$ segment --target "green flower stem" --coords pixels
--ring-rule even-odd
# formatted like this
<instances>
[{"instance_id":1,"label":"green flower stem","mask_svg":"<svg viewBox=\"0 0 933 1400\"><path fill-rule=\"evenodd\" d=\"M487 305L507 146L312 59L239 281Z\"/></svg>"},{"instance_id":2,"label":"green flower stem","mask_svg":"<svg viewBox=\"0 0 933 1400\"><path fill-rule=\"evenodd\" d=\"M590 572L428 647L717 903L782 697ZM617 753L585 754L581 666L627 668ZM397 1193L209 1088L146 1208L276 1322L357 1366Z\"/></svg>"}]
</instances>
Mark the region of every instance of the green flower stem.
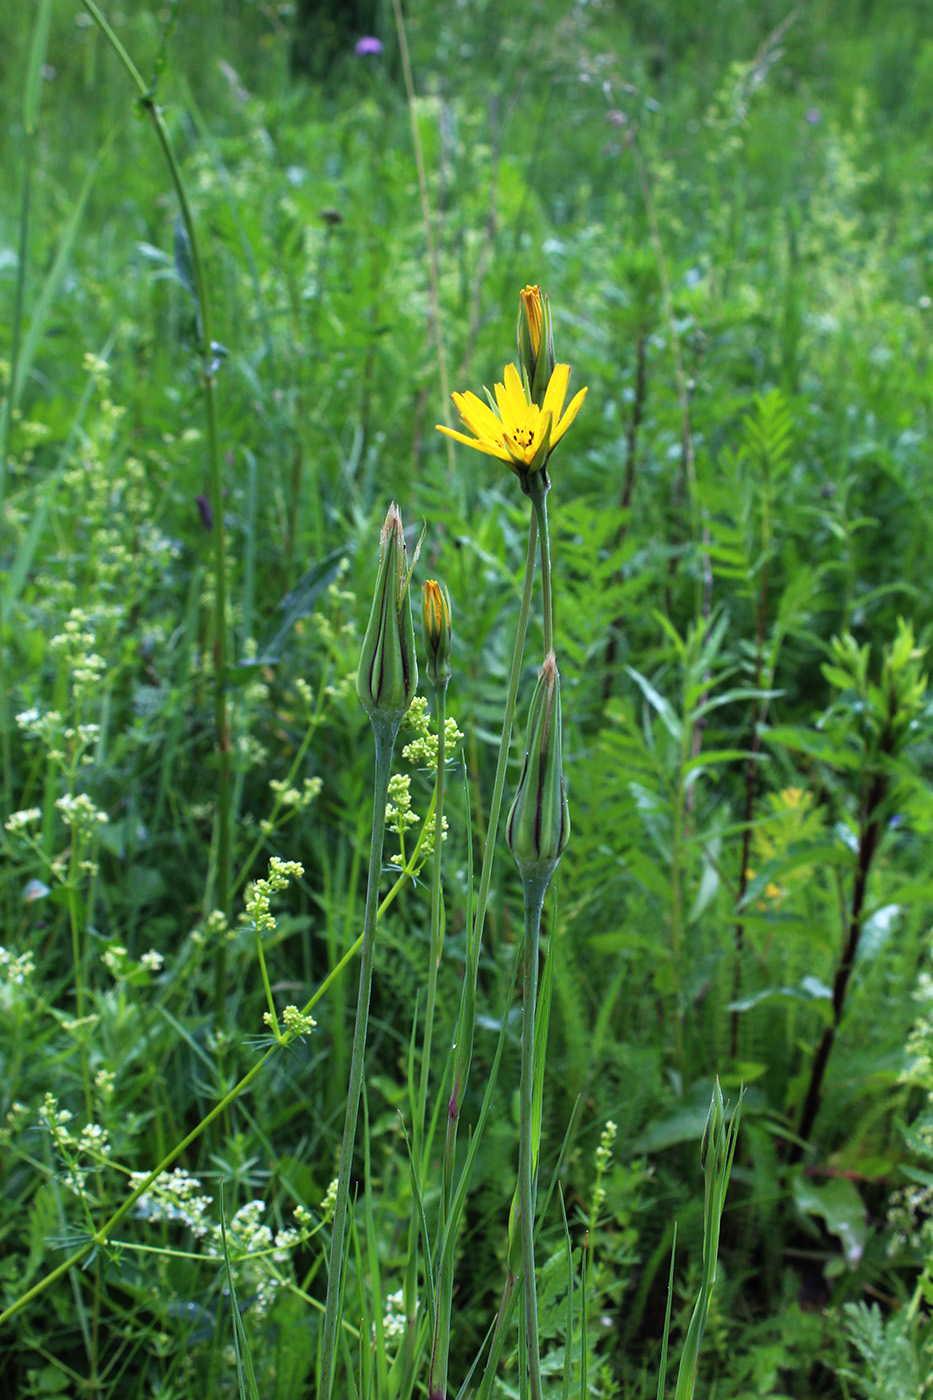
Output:
<instances>
[{"instance_id":1,"label":"green flower stem","mask_svg":"<svg viewBox=\"0 0 933 1400\"><path fill-rule=\"evenodd\" d=\"M374 808L359 988L345 1120L341 1148L332 1232L329 1270L322 1343L320 1400L331 1400L332 1393L348 1197L362 1082L371 988L379 885L382 860L386 809L393 751L400 721L389 722L374 715L372 721L375 744Z\"/></svg>"},{"instance_id":2,"label":"green flower stem","mask_svg":"<svg viewBox=\"0 0 933 1400\"><path fill-rule=\"evenodd\" d=\"M550 878L549 871L546 876L530 877L524 881L524 969L520 1098L519 1186L523 1278L525 1306L525 1332L527 1344L531 1400L542 1400L534 1254L535 1176L535 1156L533 1099L534 1079L534 1033L537 993L540 922L545 892Z\"/></svg>"},{"instance_id":3,"label":"green flower stem","mask_svg":"<svg viewBox=\"0 0 933 1400\"><path fill-rule=\"evenodd\" d=\"M468 954L469 967L464 989L467 1015L461 1010L453 1088L448 1121L448 1153L445 1165L445 1195L448 1199L459 1114L467 1085L472 1054L473 1014L480 956L510 744L533 585L537 534L536 519L532 516L530 523L524 582L508 684L503 723L474 919Z\"/></svg>"},{"instance_id":4,"label":"green flower stem","mask_svg":"<svg viewBox=\"0 0 933 1400\"><path fill-rule=\"evenodd\" d=\"M435 833L432 872L429 980L426 1005L415 1142L416 1157L420 1154L423 1138L437 986L437 978L441 952L441 887L445 774L446 681L435 687L435 702L438 742L435 795Z\"/></svg>"},{"instance_id":5,"label":"green flower stem","mask_svg":"<svg viewBox=\"0 0 933 1400\"><path fill-rule=\"evenodd\" d=\"M141 106L151 121L170 172L190 250L192 282L197 309L208 454L211 508L213 515L214 581L213 695L218 762L216 886L214 904L229 920L231 896L231 745L226 693L227 675L227 631L226 560L221 460L215 398L214 342L208 290L194 218L181 172L162 113L154 95L94 0L81 1L112 47L137 90ZM214 1015L220 1027L226 1020L226 942L220 938L215 955Z\"/></svg>"},{"instance_id":6,"label":"green flower stem","mask_svg":"<svg viewBox=\"0 0 933 1400\"><path fill-rule=\"evenodd\" d=\"M553 596L551 582L551 563L546 498L550 485L545 469L530 475L529 490L541 543L542 600L543 604L544 652L545 657L553 650L553 629L554 617Z\"/></svg>"},{"instance_id":7,"label":"green flower stem","mask_svg":"<svg viewBox=\"0 0 933 1400\"><path fill-rule=\"evenodd\" d=\"M534 579L534 570L538 533L536 516L531 514L523 589L513 652L476 907L468 951L468 961L458 1022L454 1076L448 1112L438 1238L442 1235L451 1202L459 1116L468 1084L473 1044L476 989L480 956L511 737ZM446 1400L453 1280L453 1250L441 1255L437 1289L437 1310L429 1387L429 1400Z\"/></svg>"}]
</instances>

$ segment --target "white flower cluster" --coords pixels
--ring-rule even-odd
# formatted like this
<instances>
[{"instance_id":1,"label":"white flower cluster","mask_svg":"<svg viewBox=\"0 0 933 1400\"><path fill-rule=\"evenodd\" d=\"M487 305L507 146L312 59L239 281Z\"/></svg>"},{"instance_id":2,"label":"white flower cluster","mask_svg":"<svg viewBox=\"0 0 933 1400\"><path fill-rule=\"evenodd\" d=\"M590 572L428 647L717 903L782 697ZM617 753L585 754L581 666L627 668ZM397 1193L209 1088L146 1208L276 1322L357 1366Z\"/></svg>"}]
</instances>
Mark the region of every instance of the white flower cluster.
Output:
<instances>
[{"instance_id":1,"label":"white flower cluster","mask_svg":"<svg viewBox=\"0 0 933 1400\"><path fill-rule=\"evenodd\" d=\"M426 820L423 837L420 848L420 855L425 860L433 854L435 845L436 821L436 814L432 814L430 818ZM449 829L448 819L445 814L442 825L442 840L446 841Z\"/></svg>"},{"instance_id":2,"label":"white flower cluster","mask_svg":"<svg viewBox=\"0 0 933 1400\"><path fill-rule=\"evenodd\" d=\"M126 948L119 944L112 944L101 954L101 960L115 978L119 980L128 978L139 970L152 974L159 972L165 963L164 955L157 950L151 949L144 953L137 961L131 958Z\"/></svg>"},{"instance_id":3,"label":"white flower cluster","mask_svg":"<svg viewBox=\"0 0 933 1400\"><path fill-rule=\"evenodd\" d=\"M136 1215L148 1221L179 1223L192 1231L196 1238L204 1241L204 1253L209 1259L223 1258L225 1232L227 1253L238 1280L250 1294L250 1311L253 1318L263 1316L280 1288L288 1281L281 1268L289 1262L291 1251L310 1236L313 1223L310 1213L299 1206L295 1212L296 1226L274 1231L262 1220L266 1207L261 1199L248 1200L225 1224L225 1231L211 1216L213 1197L203 1192L201 1180L182 1169L177 1168L155 1177L136 1203ZM132 1173L130 1181L134 1190L146 1180L148 1173Z\"/></svg>"},{"instance_id":4,"label":"white flower cluster","mask_svg":"<svg viewBox=\"0 0 933 1400\"><path fill-rule=\"evenodd\" d=\"M264 766L268 753L267 748L257 739L249 733L236 735L234 743L234 752L242 768L246 771Z\"/></svg>"},{"instance_id":5,"label":"white flower cluster","mask_svg":"<svg viewBox=\"0 0 933 1400\"><path fill-rule=\"evenodd\" d=\"M285 1027L285 1041L290 1042L303 1036L310 1034L317 1024L313 1017L301 1012L297 1006L290 1004L283 1009L282 1020ZM267 1011L263 1016L264 1023L272 1029L275 1025L275 1018L272 1013Z\"/></svg>"},{"instance_id":6,"label":"white flower cluster","mask_svg":"<svg viewBox=\"0 0 933 1400\"><path fill-rule=\"evenodd\" d=\"M322 781L320 777L304 778L302 788L289 787L284 781L271 779L269 786L282 806L293 808L297 811L307 808L319 794L322 788Z\"/></svg>"},{"instance_id":7,"label":"white flower cluster","mask_svg":"<svg viewBox=\"0 0 933 1400\"><path fill-rule=\"evenodd\" d=\"M183 1169L176 1168L170 1171L160 1173L136 1202L135 1213L148 1220L180 1222L190 1228L198 1239L209 1235L215 1227L207 1216L213 1201L213 1196L201 1194L201 1181ZM134 1191L150 1175L145 1172L130 1173L130 1185Z\"/></svg>"},{"instance_id":8,"label":"white flower cluster","mask_svg":"<svg viewBox=\"0 0 933 1400\"><path fill-rule=\"evenodd\" d=\"M74 1140L67 1126L74 1116L69 1110L60 1108L58 1100L48 1091L44 1097L39 1117L40 1124L51 1132L57 1142L72 1143Z\"/></svg>"},{"instance_id":9,"label":"white flower cluster","mask_svg":"<svg viewBox=\"0 0 933 1400\"><path fill-rule=\"evenodd\" d=\"M312 1016L303 1014L296 1005L287 1005L283 1012L283 1022L289 1035L295 1038L309 1034L315 1028L317 1023Z\"/></svg>"},{"instance_id":10,"label":"white flower cluster","mask_svg":"<svg viewBox=\"0 0 933 1400\"><path fill-rule=\"evenodd\" d=\"M426 697L419 696L414 699L405 719L405 726L415 730L416 737L402 748L403 758L412 765L424 767L432 770L436 769L438 754L438 737L431 729ZM464 737L453 717L445 719L445 763L450 762L455 755L457 745Z\"/></svg>"},{"instance_id":11,"label":"white flower cluster","mask_svg":"<svg viewBox=\"0 0 933 1400\"><path fill-rule=\"evenodd\" d=\"M338 1178L334 1178L330 1183L321 1204L322 1219L325 1223L332 1217L335 1209L338 1187Z\"/></svg>"},{"instance_id":12,"label":"white flower cluster","mask_svg":"<svg viewBox=\"0 0 933 1400\"><path fill-rule=\"evenodd\" d=\"M109 816L96 806L87 794L68 794L56 800L55 805L62 814L64 822L80 835L86 837L91 836L99 826L109 823Z\"/></svg>"},{"instance_id":13,"label":"white flower cluster","mask_svg":"<svg viewBox=\"0 0 933 1400\"><path fill-rule=\"evenodd\" d=\"M74 1116L69 1110L60 1108L58 1099L48 1091L44 1097L39 1113L39 1123L51 1136L58 1152L68 1168L65 1180L77 1193L81 1193L83 1179L91 1169L91 1165L110 1155L112 1148L107 1130L98 1123L86 1123L77 1136L70 1126ZM91 1163L80 1161L82 1157L91 1158Z\"/></svg>"},{"instance_id":14,"label":"white flower cluster","mask_svg":"<svg viewBox=\"0 0 933 1400\"><path fill-rule=\"evenodd\" d=\"M4 823L5 831L12 833L19 832L41 819L41 808L31 808L21 810L11 814Z\"/></svg>"},{"instance_id":15,"label":"white flower cluster","mask_svg":"<svg viewBox=\"0 0 933 1400\"><path fill-rule=\"evenodd\" d=\"M260 1220L265 1211L265 1202L255 1198L240 1208L226 1225L226 1242L231 1265L252 1293L250 1312L254 1318L261 1318L266 1314L278 1291L287 1281L279 1268L290 1260L290 1253L306 1236L301 1229L285 1229L274 1232ZM219 1257L223 1249L223 1234L218 1224L213 1229L205 1248L208 1255Z\"/></svg>"},{"instance_id":16,"label":"white flower cluster","mask_svg":"<svg viewBox=\"0 0 933 1400\"><path fill-rule=\"evenodd\" d=\"M611 1120L607 1120L601 1135L595 1155L596 1178L591 1207L591 1216L596 1217L601 1209L606 1197L606 1191L602 1184L603 1177L611 1162L613 1146L617 1132L617 1125Z\"/></svg>"},{"instance_id":17,"label":"white flower cluster","mask_svg":"<svg viewBox=\"0 0 933 1400\"><path fill-rule=\"evenodd\" d=\"M271 857L268 878L251 882L247 889L245 913L241 920L248 926L253 926L258 934L274 931L277 922L271 912L271 898L273 894L286 888L291 879L300 879L304 872L303 865L293 861L284 861L278 857Z\"/></svg>"},{"instance_id":18,"label":"white flower cluster","mask_svg":"<svg viewBox=\"0 0 933 1400\"><path fill-rule=\"evenodd\" d=\"M386 1297L384 1301L385 1309L383 1320L383 1329L386 1340L396 1340L404 1335L407 1321L404 1306L404 1299L403 1290L400 1289Z\"/></svg>"},{"instance_id":19,"label":"white flower cluster","mask_svg":"<svg viewBox=\"0 0 933 1400\"><path fill-rule=\"evenodd\" d=\"M199 924L191 930L190 937L192 943L198 946L211 945L217 943L222 937L230 941L235 935L235 931L230 928L226 915L220 910L215 909L208 916L203 927Z\"/></svg>"},{"instance_id":20,"label":"white flower cluster","mask_svg":"<svg viewBox=\"0 0 933 1400\"><path fill-rule=\"evenodd\" d=\"M53 710L43 712L33 706L18 713L15 718L18 727L28 736L39 740L45 744L50 752L50 756L64 757L57 747L63 736L63 721L60 712Z\"/></svg>"},{"instance_id":21,"label":"white flower cluster","mask_svg":"<svg viewBox=\"0 0 933 1400\"><path fill-rule=\"evenodd\" d=\"M411 810L410 779L409 775L393 774L388 785L388 801L386 807L386 822L388 830L402 835L410 828L418 824L420 818Z\"/></svg>"},{"instance_id":22,"label":"white flower cluster","mask_svg":"<svg viewBox=\"0 0 933 1400\"><path fill-rule=\"evenodd\" d=\"M93 650L96 640L95 632L91 628L90 619L81 609L73 608L61 631L49 639L50 649L63 655L69 664L76 693L93 687L106 671L106 660Z\"/></svg>"},{"instance_id":23,"label":"white flower cluster","mask_svg":"<svg viewBox=\"0 0 933 1400\"><path fill-rule=\"evenodd\" d=\"M0 986L7 985L22 986L28 981L35 969L35 964L29 951L18 955L12 953L4 947L0 945Z\"/></svg>"}]
</instances>

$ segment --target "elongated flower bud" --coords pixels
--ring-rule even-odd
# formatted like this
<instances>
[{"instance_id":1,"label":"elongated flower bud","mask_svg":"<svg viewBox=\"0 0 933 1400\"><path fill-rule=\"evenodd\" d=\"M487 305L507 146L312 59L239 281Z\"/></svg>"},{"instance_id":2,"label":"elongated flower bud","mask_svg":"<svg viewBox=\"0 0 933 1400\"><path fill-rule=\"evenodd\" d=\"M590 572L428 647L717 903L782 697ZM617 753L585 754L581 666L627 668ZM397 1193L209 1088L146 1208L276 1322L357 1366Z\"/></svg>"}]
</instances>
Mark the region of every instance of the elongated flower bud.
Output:
<instances>
[{"instance_id":1,"label":"elongated flower bud","mask_svg":"<svg viewBox=\"0 0 933 1400\"><path fill-rule=\"evenodd\" d=\"M357 677L357 690L361 702L373 721L379 720L396 726L407 711L416 692L418 676L409 589L410 577L401 519L397 504L390 505L382 530L380 542L380 564L371 613L363 643Z\"/></svg>"},{"instance_id":2,"label":"elongated flower bud","mask_svg":"<svg viewBox=\"0 0 933 1400\"><path fill-rule=\"evenodd\" d=\"M555 357L551 325L551 317L548 299L542 296L538 285L528 285L520 293L520 301L517 334L519 359L525 376L531 401L541 407L549 383L555 367Z\"/></svg>"},{"instance_id":3,"label":"elongated flower bud","mask_svg":"<svg viewBox=\"0 0 933 1400\"><path fill-rule=\"evenodd\" d=\"M570 832L569 810L562 775L562 733L558 668L553 651L545 658L531 703L524 766L506 826L508 843L525 883L536 879L546 886L566 846Z\"/></svg>"},{"instance_id":4,"label":"elongated flower bud","mask_svg":"<svg viewBox=\"0 0 933 1400\"><path fill-rule=\"evenodd\" d=\"M451 635L450 602L447 589L433 580L427 580L423 586L422 609L422 626L428 678L435 687L446 686L451 676L450 657Z\"/></svg>"}]
</instances>

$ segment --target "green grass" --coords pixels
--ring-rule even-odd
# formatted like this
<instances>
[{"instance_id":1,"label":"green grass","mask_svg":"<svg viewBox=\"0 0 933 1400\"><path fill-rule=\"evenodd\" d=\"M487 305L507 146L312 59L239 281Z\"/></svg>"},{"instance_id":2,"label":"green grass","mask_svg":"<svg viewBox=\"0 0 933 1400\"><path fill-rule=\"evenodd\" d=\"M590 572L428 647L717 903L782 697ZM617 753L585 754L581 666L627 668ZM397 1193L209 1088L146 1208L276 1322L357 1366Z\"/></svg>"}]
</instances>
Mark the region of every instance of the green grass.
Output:
<instances>
[{"instance_id":1,"label":"green grass","mask_svg":"<svg viewBox=\"0 0 933 1400\"><path fill-rule=\"evenodd\" d=\"M387 504L400 501L412 549L426 526L415 582L440 577L451 591L455 650L446 706L465 736L447 776L443 955L438 968L423 1161L412 1168L431 942L430 864L384 877L355 1162L337 1365L371 1396L426 1396L446 1107L524 568L529 506L508 469L434 432L457 417L442 391L490 388L513 353L518 289L538 281L551 297L557 353L589 396L552 462L549 516L571 839L543 909L546 1046L535 1249L544 1395L654 1396L669 1305L668 1395L709 1280L700 1145L716 1077L743 1114L696 1386L718 1397L912 1395L928 1368L930 1107L929 960L932 715L925 675L933 585L929 563L930 82L933 26L924 4L785 7L721 0L703 18L689 5L404 6L414 96L410 102L392 6L377 11L382 56L336 52L325 79L302 85L289 75L287 7L254 3L130 6L108 16L162 114L205 268L197 304L169 164L124 67L81 5L51 0L4 15L0 232L2 523L0 527L0 911L0 1311L7 1308L0 1388L14 1396L315 1395L331 1224L323 1200L336 1174L352 1042L363 910L372 800L371 732L353 688ZM444 1264L455 1281L448 1394L524 1395L521 1251L509 1229L520 1135L522 881L500 839L477 976L473 1056L454 1163L463 1215ZM504 793L511 803L543 636L536 585ZM260 944L243 909L273 856L300 863ZM219 468L213 481L199 342L210 302ZM274 1008L312 1006L317 1029L280 1047L262 1017ZM161 1181L109 1228L131 1188L189 1139L170 1165L201 1182ZM400 757L394 756L420 818L432 804L433 775ZM497 1375L478 1358L501 1306ZM221 710L231 728L226 796L216 735ZM218 600L217 520L223 517L225 599Z\"/></svg>"}]
</instances>

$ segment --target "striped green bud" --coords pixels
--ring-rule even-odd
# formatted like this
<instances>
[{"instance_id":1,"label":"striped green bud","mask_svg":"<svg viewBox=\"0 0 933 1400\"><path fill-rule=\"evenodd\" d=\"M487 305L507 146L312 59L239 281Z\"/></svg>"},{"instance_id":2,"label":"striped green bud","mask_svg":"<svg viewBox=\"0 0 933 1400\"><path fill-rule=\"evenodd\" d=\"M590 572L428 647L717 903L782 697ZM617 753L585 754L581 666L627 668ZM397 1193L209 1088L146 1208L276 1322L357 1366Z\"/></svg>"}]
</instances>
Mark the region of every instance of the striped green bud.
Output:
<instances>
[{"instance_id":1,"label":"striped green bud","mask_svg":"<svg viewBox=\"0 0 933 1400\"><path fill-rule=\"evenodd\" d=\"M397 505L393 503L389 509L381 532L380 545L380 563L371 613L363 643L357 677L357 690L361 702L373 721L380 720L396 726L409 708L416 691L418 676L409 588L411 572L408 565L401 518Z\"/></svg>"},{"instance_id":2,"label":"striped green bud","mask_svg":"<svg viewBox=\"0 0 933 1400\"><path fill-rule=\"evenodd\" d=\"M562 774L562 733L558 668L553 650L544 660L531 704L524 764L518 787L507 821L507 840L525 883L534 879L546 886L566 846L570 832L569 811Z\"/></svg>"},{"instance_id":3,"label":"striped green bud","mask_svg":"<svg viewBox=\"0 0 933 1400\"><path fill-rule=\"evenodd\" d=\"M428 580L423 584L422 607L422 628L428 678L435 687L447 685L451 674L450 660L451 634L450 603L448 589L433 580Z\"/></svg>"}]
</instances>

